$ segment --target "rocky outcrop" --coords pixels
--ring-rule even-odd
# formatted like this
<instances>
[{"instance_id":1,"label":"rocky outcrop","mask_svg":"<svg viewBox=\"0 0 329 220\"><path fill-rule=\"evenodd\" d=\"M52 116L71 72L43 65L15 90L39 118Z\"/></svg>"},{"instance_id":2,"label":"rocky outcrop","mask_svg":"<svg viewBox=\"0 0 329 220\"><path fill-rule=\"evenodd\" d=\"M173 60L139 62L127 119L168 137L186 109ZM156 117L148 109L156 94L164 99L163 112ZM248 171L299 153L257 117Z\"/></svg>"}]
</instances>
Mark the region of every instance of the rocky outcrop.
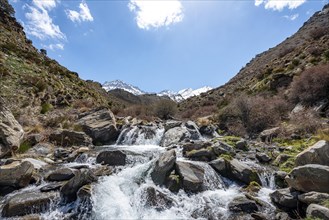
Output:
<instances>
[{"instance_id":1,"label":"rocky outcrop","mask_svg":"<svg viewBox=\"0 0 329 220\"><path fill-rule=\"evenodd\" d=\"M28 193L24 192L26 193L17 194L7 200L4 205L2 212L2 217L7 217L22 216L33 213L38 213L46 211L49 209L49 205L56 200L59 196L60 195L56 192L43 193L35 192L30 192Z\"/></svg>"},{"instance_id":2,"label":"rocky outcrop","mask_svg":"<svg viewBox=\"0 0 329 220\"><path fill-rule=\"evenodd\" d=\"M123 151L117 150L113 150L111 151L103 151L99 153L96 159L97 164L98 163L103 163L112 166L122 166L126 164L126 155Z\"/></svg>"},{"instance_id":3,"label":"rocky outcrop","mask_svg":"<svg viewBox=\"0 0 329 220\"><path fill-rule=\"evenodd\" d=\"M313 204L309 205L306 211L306 214L308 218L316 219L329 220L329 209L325 207L316 204Z\"/></svg>"},{"instance_id":4,"label":"rocky outcrop","mask_svg":"<svg viewBox=\"0 0 329 220\"><path fill-rule=\"evenodd\" d=\"M33 172L34 168L33 166L30 162L26 161L22 162L18 161L15 161L11 163L0 167L0 186L11 186L17 188L19 188L27 186L30 182Z\"/></svg>"},{"instance_id":5,"label":"rocky outcrop","mask_svg":"<svg viewBox=\"0 0 329 220\"><path fill-rule=\"evenodd\" d=\"M176 152L173 148L172 150L166 152L160 155L159 159L156 162L153 170L151 173L151 175L153 182L159 185L165 184L164 183L166 179L174 168L174 167L176 160Z\"/></svg>"},{"instance_id":6,"label":"rocky outcrop","mask_svg":"<svg viewBox=\"0 0 329 220\"><path fill-rule=\"evenodd\" d=\"M185 191L190 192L197 192L202 191L205 171L204 171L203 167L193 163L182 161L177 161L176 163L176 167L181 180L182 180L182 185Z\"/></svg>"},{"instance_id":7,"label":"rocky outcrop","mask_svg":"<svg viewBox=\"0 0 329 220\"><path fill-rule=\"evenodd\" d=\"M3 106L0 106L0 158L4 158L3 157L11 154L11 152L17 150L22 142L24 137L24 131L21 125L17 122L15 118L10 111L6 110ZM1 102L0 105L2 105Z\"/></svg>"},{"instance_id":8,"label":"rocky outcrop","mask_svg":"<svg viewBox=\"0 0 329 220\"><path fill-rule=\"evenodd\" d=\"M77 172L76 172L74 177L69 180L66 184L64 184L60 191L61 197L65 202L71 202L77 199L77 193L81 187L85 185L90 184L97 181L97 178L90 170L86 169L82 169Z\"/></svg>"},{"instance_id":9,"label":"rocky outcrop","mask_svg":"<svg viewBox=\"0 0 329 220\"><path fill-rule=\"evenodd\" d=\"M254 181L260 184L261 184L261 182L257 173L257 172L247 165L235 159L231 160L231 161L221 158L219 158L209 163L218 173L225 177L233 179L244 183L249 185L251 183L250 182Z\"/></svg>"},{"instance_id":10,"label":"rocky outcrop","mask_svg":"<svg viewBox=\"0 0 329 220\"><path fill-rule=\"evenodd\" d=\"M112 112L110 110L106 109L103 109L95 111L86 113L80 117L79 122L82 125L83 131L87 134L92 138L93 144L97 145L102 144L108 144L115 143L116 140L119 135L119 132L116 125L116 121L114 116Z\"/></svg>"},{"instance_id":11,"label":"rocky outcrop","mask_svg":"<svg viewBox=\"0 0 329 220\"><path fill-rule=\"evenodd\" d=\"M49 141L57 145L65 147L74 146L88 146L92 145L92 139L87 135L83 132L79 132L63 129L65 130L59 130L49 135Z\"/></svg>"},{"instance_id":12,"label":"rocky outcrop","mask_svg":"<svg viewBox=\"0 0 329 220\"><path fill-rule=\"evenodd\" d=\"M286 178L286 180L289 186L295 189L305 192L315 191L318 192L329 193L329 166L318 165L314 164L309 164L307 165L301 166L294 168L291 172Z\"/></svg>"},{"instance_id":13,"label":"rocky outcrop","mask_svg":"<svg viewBox=\"0 0 329 220\"><path fill-rule=\"evenodd\" d=\"M263 142L268 142L270 141L278 135L280 131L280 127L276 127L274 128L265 130L260 133L260 137Z\"/></svg>"},{"instance_id":14,"label":"rocky outcrop","mask_svg":"<svg viewBox=\"0 0 329 220\"><path fill-rule=\"evenodd\" d=\"M74 170L73 170L69 168L63 168L56 170L50 173L46 178L49 181L62 181L72 179L70 178L74 177Z\"/></svg>"},{"instance_id":15,"label":"rocky outcrop","mask_svg":"<svg viewBox=\"0 0 329 220\"><path fill-rule=\"evenodd\" d=\"M286 188L284 189L279 189L270 194L270 197L273 203L277 205L278 207L283 209L286 210L295 209L297 208L298 200L298 196L300 193L290 188Z\"/></svg>"},{"instance_id":16,"label":"rocky outcrop","mask_svg":"<svg viewBox=\"0 0 329 220\"><path fill-rule=\"evenodd\" d=\"M312 192L305 193L298 196L298 200L304 203L309 204L315 203L316 204L320 204L324 202L325 201L329 201L329 194L325 193L321 193L312 191Z\"/></svg>"},{"instance_id":17,"label":"rocky outcrop","mask_svg":"<svg viewBox=\"0 0 329 220\"><path fill-rule=\"evenodd\" d=\"M296 160L295 162L297 166L300 166L308 164L317 164L329 166L329 142L327 141L322 140L300 153L296 156Z\"/></svg>"},{"instance_id":18,"label":"rocky outcrop","mask_svg":"<svg viewBox=\"0 0 329 220\"><path fill-rule=\"evenodd\" d=\"M237 212L252 213L258 211L258 206L257 208L256 202L248 199L244 196L240 196L233 199L228 205L229 210L233 212Z\"/></svg>"}]
</instances>

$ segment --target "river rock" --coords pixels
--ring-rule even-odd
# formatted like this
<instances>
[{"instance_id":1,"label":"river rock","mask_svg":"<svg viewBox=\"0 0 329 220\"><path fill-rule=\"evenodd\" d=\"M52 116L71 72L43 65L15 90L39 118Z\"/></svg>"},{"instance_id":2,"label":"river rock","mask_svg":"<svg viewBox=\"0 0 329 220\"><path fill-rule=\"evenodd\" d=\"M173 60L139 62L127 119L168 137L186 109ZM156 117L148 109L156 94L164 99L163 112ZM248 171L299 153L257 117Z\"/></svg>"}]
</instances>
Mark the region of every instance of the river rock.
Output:
<instances>
[{"instance_id":1,"label":"river rock","mask_svg":"<svg viewBox=\"0 0 329 220\"><path fill-rule=\"evenodd\" d=\"M295 209L297 208L298 200L298 196L300 193L291 188L285 188L283 189L279 189L270 194L270 197L273 203L275 204L280 208L284 209L285 210Z\"/></svg>"},{"instance_id":2,"label":"river rock","mask_svg":"<svg viewBox=\"0 0 329 220\"><path fill-rule=\"evenodd\" d=\"M276 127L274 128L265 130L260 133L260 137L263 142L267 142L272 141L270 140L274 138L279 134L280 130L280 127Z\"/></svg>"},{"instance_id":3,"label":"river rock","mask_svg":"<svg viewBox=\"0 0 329 220\"><path fill-rule=\"evenodd\" d=\"M180 127L182 125L182 121L171 120L167 120L163 125L165 129L165 131L166 131L173 128L178 127Z\"/></svg>"},{"instance_id":4,"label":"river rock","mask_svg":"<svg viewBox=\"0 0 329 220\"><path fill-rule=\"evenodd\" d=\"M280 188L284 188L288 187L287 182L286 184L285 178L288 174L286 172L282 171L278 171L274 173L274 177L275 185Z\"/></svg>"},{"instance_id":5,"label":"river rock","mask_svg":"<svg viewBox=\"0 0 329 220\"><path fill-rule=\"evenodd\" d=\"M190 138L191 136L189 132L186 127L175 127L171 129L170 129L165 132L160 144L162 146L167 147L171 145L172 144L176 144Z\"/></svg>"},{"instance_id":6,"label":"river rock","mask_svg":"<svg viewBox=\"0 0 329 220\"><path fill-rule=\"evenodd\" d=\"M235 147L235 148L239 150L246 151L248 150L248 144L246 140L242 139L241 140L236 142Z\"/></svg>"},{"instance_id":7,"label":"river rock","mask_svg":"<svg viewBox=\"0 0 329 220\"><path fill-rule=\"evenodd\" d=\"M85 185L90 184L97 181L97 178L90 170L86 169L81 169L76 172L74 177L69 180L61 189L60 192L62 199L63 200L66 202L71 202L77 199L77 193L80 188Z\"/></svg>"},{"instance_id":8,"label":"river rock","mask_svg":"<svg viewBox=\"0 0 329 220\"><path fill-rule=\"evenodd\" d=\"M56 200L59 196L59 194L55 192L44 193L34 192L27 192L29 193L24 192L24 193L14 195L14 196L5 201L4 206L2 212L2 216L5 217L22 216L33 213L39 213L48 210L50 204Z\"/></svg>"},{"instance_id":9,"label":"river rock","mask_svg":"<svg viewBox=\"0 0 329 220\"><path fill-rule=\"evenodd\" d=\"M210 138L218 137L219 136L217 132L216 133L217 128L213 125L203 125L205 126L201 126L199 129L199 131L201 134L202 135L207 137Z\"/></svg>"},{"instance_id":10,"label":"river rock","mask_svg":"<svg viewBox=\"0 0 329 220\"><path fill-rule=\"evenodd\" d=\"M87 135L83 132L80 132L68 130L64 129L65 130L59 130L49 135L49 141L57 145L65 147L74 146L91 146L92 144L92 139Z\"/></svg>"},{"instance_id":11,"label":"river rock","mask_svg":"<svg viewBox=\"0 0 329 220\"><path fill-rule=\"evenodd\" d=\"M308 218L317 219L325 220L329 220L329 209L323 206L321 206L316 204L313 204L309 205L306 211L306 215Z\"/></svg>"},{"instance_id":12,"label":"river rock","mask_svg":"<svg viewBox=\"0 0 329 220\"><path fill-rule=\"evenodd\" d=\"M53 146L51 144L47 143L39 143L35 145L26 152L27 154L31 155L35 154L33 155L40 155L45 156L51 153L53 148Z\"/></svg>"},{"instance_id":13,"label":"river rock","mask_svg":"<svg viewBox=\"0 0 329 220\"><path fill-rule=\"evenodd\" d=\"M111 111L107 109L103 109L94 111L84 114L79 120L79 122L82 126L85 133L89 135L92 139L92 140L95 145L103 144L108 144L115 143L116 140L119 135L119 132L117 128L116 123L115 117Z\"/></svg>"},{"instance_id":14,"label":"river rock","mask_svg":"<svg viewBox=\"0 0 329 220\"><path fill-rule=\"evenodd\" d=\"M182 185L185 191L192 192L197 192L202 191L205 171L204 170L202 166L193 163L182 161L177 161L176 163L176 167L179 175L182 180Z\"/></svg>"},{"instance_id":15,"label":"river rock","mask_svg":"<svg viewBox=\"0 0 329 220\"><path fill-rule=\"evenodd\" d=\"M5 108L4 108L2 104L0 104L0 154L0 158L4 158L3 157L11 154L11 152L17 150L22 142L24 137L24 131L22 127L16 120L12 113Z\"/></svg>"},{"instance_id":16,"label":"river rock","mask_svg":"<svg viewBox=\"0 0 329 220\"><path fill-rule=\"evenodd\" d=\"M30 162L26 161L22 162L18 161L15 161L11 163L6 165L0 166L0 186L11 186L17 188L19 188L24 187L28 185L31 179L33 172L34 168L32 164Z\"/></svg>"},{"instance_id":17,"label":"river rock","mask_svg":"<svg viewBox=\"0 0 329 220\"><path fill-rule=\"evenodd\" d=\"M237 212L252 213L258 211L258 206L257 208L256 202L248 199L244 196L240 196L235 198L228 204L228 206L229 210L233 212Z\"/></svg>"},{"instance_id":18,"label":"river rock","mask_svg":"<svg viewBox=\"0 0 329 220\"><path fill-rule=\"evenodd\" d=\"M62 181L71 179L73 177L76 170L73 170L69 168L62 168L57 170L56 170L50 173L46 178L49 181Z\"/></svg>"},{"instance_id":19,"label":"river rock","mask_svg":"<svg viewBox=\"0 0 329 220\"><path fill-rule=\"evenodd\" d=\"M202 138L202 137L199 131L199 127L197 126L195 122L191 121L187 121L185 124L185 128L186 127L190 134L190 139L194 140L198 140Z\"/></svg>"},{"instance_id":20,"label":"river rock","mask_svg":"<svg viewBox=\"0 0 329 220\"><path fill-rule=\"evenodd\" d=\"M192 159L190 160L203 161L210 161L215 159L216 157L216 155L211 147L207 147L209 148L205 148L197 150L193 150L186 153L186 157Z\"/></svg>"},{"instance_id":21,"label":"river rock","mask_svg":"<svg viewBox=\"0 0 329 220\"><path fill-rule=\"evenodd\" d=\"M327 200L329 201L329 194L325 193L321 193L312 191L312 192L305 193L298 196L298 200L304 203L309 204L315 203L316 204L320 204Z\"/></svg>"},{"instance_id":22,"label":"river rock","mask_svg":"<svg viewBox=\"0 0 329 220\"><path fill-rule=\"evenodd\" d=\"M32 158L24 158L22 161L22 162L27 161L31 163L35 169L39 170L40 169L48 165L46 162Z\"/></svg>"},{"instance_id":23,"label":"river rock","mask_svg":"<svg viewBox=\"0 0 329 220\"><path fill-rule=\"evenodd\" d=\"M161 154L159 158L156 162L153 170L151 174L151 175L153 182L159 185L165 184L164 183L167 176L168 177L171 172L174 168L174 167L176 160L176 152L173 148L172 150L170 150Z\"/></svg>"},{"instance_id":24,"label":"river rock","mask_svg":"<svg viewBox=\"0 0 329 220\"><path fill-rule=\"evenodd\" d=\"M329 142L327 141L322 140L317 142L317 143L303 151L296 156L296 158L295 165L300 166L308 164L317 164L329 166Z\"/></svg>"},{"instance_id":25,"label":"river rock","mask_svg":"<svg viewBox=\"0 0 329 220\"><path fill-rule=\"evenodd\" d=\"M174 200L164 193L158 190L153 187L150 186L145 189L145 200L146 204L144 205L155 208L158 211L162 211L171 208L174 204Z\"/></svg>"},{"instance_id":26,"label":"river rock","mask_svg":"<svg viewBox=\"0 0 329 220\"><path fill-rule=\"evenodd\" d=\"M53 183L48 183L48 184L40 188L40 191L43 192L57 191L58 190L66 183L64 182L51 182Z\"/></svg>"},{"instance_id":27,"label":"river rock","mask_svg":"<svg viewBox=\"0 0 329 220\"><path fill-rule=\"evenodd\" d=\"M259 162L262 163L267 163L271 161L271 158L265 153L256 153L256 157Z\"/></svg>"},{"instance_id":28,"label":"river rock","mask_svg":"<svg viewBox=\"0 0 329 220\"><path fill-rule=\"evenodd\" d=\"M318 192L329 193L329 166L320 165L314 164L309 164L307 165L301 166L294 168L291 172L286 178L286 180L289 186L300 191L305 192L315 191Z\"/></svg>"},{"instance_id":29,"label":"river rock","mask_svg":"<svg viewBox=\"0 0 329 220\"><path fill-rule=\"evenodd\" d=\"M111 151L103 151L99 153L96 159L97 164L98 163L103 163L112 166L122 166L126 164L126 155L123 151L117 150L113 150Z\"/></svg>"}]
</instances>

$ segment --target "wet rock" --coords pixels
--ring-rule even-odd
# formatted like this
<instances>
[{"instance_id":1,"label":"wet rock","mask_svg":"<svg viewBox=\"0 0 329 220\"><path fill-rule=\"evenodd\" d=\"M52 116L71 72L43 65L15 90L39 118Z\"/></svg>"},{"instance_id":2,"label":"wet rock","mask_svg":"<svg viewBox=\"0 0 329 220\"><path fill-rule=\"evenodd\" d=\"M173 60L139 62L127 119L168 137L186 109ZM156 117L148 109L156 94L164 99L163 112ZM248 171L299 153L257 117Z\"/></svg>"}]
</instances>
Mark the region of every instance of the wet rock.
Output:
<instances>
[{"instance_id":1,"label":"wet rock","mask_svg":"<svg viewBox=\"0 0 329 220\"><path fill-rule=\"evenodd\" d=\"M179 175L182 180L182 185L185 191L192 192L198 192L202 190L204 178L204 169L200 166L196 164L188 162L182 161L177 161L176 163L176 167Z\"/></svg>"},{"instance_id":2,"label":"wet rock","mask_svg":"<svg viewBox=\"0 0 329 220\"><path fill-rule=\"evenodd\" d=\"M80 132L68 130L64 129L65 130L59 130L49 135L49 141L57 145L65 147L74 146L91 146L92 144L92 139L87 135L83 132Z\"/></svg>"},{"instance_id":3,"label":"wet rock","mask_svg":"<svg viewBox=\"0 0 329 220\"><path fill-rule=\"evenodd\" d=\"M280 127L276 127L274 128L265 130L260 133L260 137L263 142L269 142L278 135L280 131Z\"/></svg>"},{"instance_id":4,"label":"wet rock","mask_svg":"<svg viewBox=\"0 0 329 220\"><path fill-rule=\"evenodd\" d=\"M237 212L252 213L258 211L258 208L255 202L255 201L250 200L248 199L244 196L240 196L233 199L228 205L229 210L233 212Z\"/></svg>"},{"instance_id":5,"label":"wet rock","mask_svg":"<svg viewBox=\"0 0 329 220\"><path fill-rule=\"evenodd\" d=\"M158 211L162 211L171 208L174 204L174 200L167 195L158 190L153 187L150 186L145 189L145 198L146 206L152 207L156 209Z\"/></svg>"},{"instance_id":6,"label":"wet rock","mask_svg":"<svg viewBox=\"0 0 329 220\"><path fill-rule=\"evenodd\" d=\"M115 143L115 142L119 135L119 132L116 125L116 121L114 116L112 112L110 110L106 109L102 109L100 110L93 111L85 114L79 119L79 123L82 125L84 132L90 136L92 138L93 144L97 145L102 144L108 144Z\"/></svg>"},{"instance_id":7,"label":"wet rock","mask_svg":"<svg viewBox=\"0 0 329 220\"><path fill-rule=\"evenodd\" d=\"M185 123L185 127L186 127L190 134L190 139L194 140L198 140L202 138L202 137L199 131L199 127L192 121L188 121Z\"/></svg>"},{"instance_id":8,"label":"wet rock","mask_svg":"<svg viewBox=\"0 0 329 220\"><path fill-rule=\"evenodd\" d=\"M203 125L205 126L201 126L199 129L199 133L200 131L201 135L205 136L209 138L217 137L219 136L217 132L216 133L217 128L213 125Z\"/></svg>"},{"instance_id":9,"label":"wet rock","mask_svg":"<svg viewBox=\"0 0 329 220\"><path fill-rule=\"evenodd\" d=\"M236 142L235 147L235 148L240 150L247 151L248 149L248 145L246 140L242 139L241 140Z\"/></svg>"},{"instance_id":10,"label":"wet rock","mask_svg":"<svg viewBox=\"0 0 329 220\"><path fill-rule=\"evenodd\" d=\"M285 178L288 174L286 172L282 171L278 171L274 173L274 179L276 186L280 188L284 188L288 187L287 182L286 184Z\"/></svg>"},{"instance_id":11,"label":"wet rock","mask_svg":"<svg viewBox=\"0 0 329 220\"><path fill-rule=\"evenodd\" d=\"M66 183L64 182L52 182L54 183L50 183L40 188L40 191L43 192L57 191L58 190Z\"/></svg>"},{"instance_id":12,"label":"wet rock","mask_svg":"<svg viewBox=\"0 0 329 220\"><path fill-rule=\"evenodd\" d=\"M126 154L122 151L118 150L114 150L112 151L103 151L99 153L96 159L97 164L98 163L103 163L112 166L122 166L126 164Z\"/></svg>"},{"instance_id":13,"label":"wet rock","mask_svg":"<svg viewBox=\"0 0 329 220\"><path fill-rule=\"evenodd\" d=\"M165 131L166 131L173 128L178 127L180 127L182 125L182 121L171 120L167 120L163 125L165 129Z\"/></svg>"},{"instance_id":14,"label":"wet rock","mask_svg":"<svg viewBox=\"0 0 329 220\"><path fill-rule=\"evenodd\" d=\"M329 142L327 141L322 140L320 141L319 141L315 144L297 155L296 158L295 165L300 166L308 164L317 164L329 166Z\"/></svg>"},{"instance_id":15,"label":"wet rock","mask_svg":"<svg viewBox=\"0 0 329 220\"><path fill-rule=\"evenodd\" d=\"M295 209L297 208L298 200L298 196L300 193L290 188L286 188L284 189L279 189L270 194L270 197L273 203L277 205L280 208L284 210L287 210L292 211L289 209Z\"/></svg>"},{"instance_id":16,"label":"wet rock","mask_svg":"<svg viewBox=\"0 0 329 220\"><path fill-rule=\"evenodd\" d=\"M0 158L2 158L5 156L9 155L14 151L18 149L23 140L24 136L24 131L22 127L16 120L12 113L6 109L2 106L0 106Z\"/></svg>"},{"instance_id":17,"label":"wet rock","mask_svg":"<svg viewBox=\"0 0 329 220\"><path fill-rule=\"evenodd\" d=\"M167 177L167 178L165 182L165 184L168 189L173 192L178 192L181 187L181 184L179 175L171 174Z\"/></svg>"},{"instance_id":18,"label":"wet rock","mask_svg":"<svg viewBox=\"0 0 329 220\"><path fill-rule=\"evenodd\" d=\"M192 159L190 160L203 161L210 161L215 159L216 157L216 155L211 147L207 147L209 148L205 148L197 150L193 150L186 153L186 157Z\"/></svg>"},{"instance_id":19,"label":"wet rock","mask_svg":"<svg viewBox=\"0 0 329 220\"><path fill-rule=\"evenodd\" d=\"M32 158L25 158L21 161L27 161L31 163L35 169L39 170L40 169L43 167L48 165L46 162Z\"/></svg>"},{"instance_id":20,"label":"wet rock","mask_svg":"<svg viewBox=\"0 0 329 220\"><path fill-rule=\"evenodd\" d=\"M81 200L83 201L90 200L92 195L92 190L91 185L85 185L81 187L77 193L77 197Z\"/></svg>"},{"instance_id":21,"label":"wet rock","mask_svg":"<svg viewBox=\"0 0 329 220\"><path fill-rule=\"evenodd\" d=\"M175 127L171 129L170 129L165 132L160 145L166 147L170 146L172 144L176 144L190 138L191 136L191 135L187 129L186 127Z\"/></svg>"},{"instance_id":22,"label":"wet rock","mask_svg":"<svg viewBox=\"0 0 329 220\"><path fill-rule=\"evenodd\" d=\"M329 220L329 209L323 206L321 206L316 204L312 204L310 205L309 205L306 212L308 214L306 214L308 218L319 219L325 220Z\"/></svg>"},{"instance_id":23,"label":"wet rock","mask_svg":"<svg viewBox=\"0 0 329 220\"><path fill-rule=\"evenodd\" d=\"M0 167L0 186L11 186L17 188L19 188L24 187L28 185L31 179L34 168L32 164L30 162L26 161L22 162L18 161L15 161L11 163Z\"/></svg>"},{"instance_id":24,"label":"wet rock","mask_svg":"<svg viewBox=\"0 0 329 220\"><path fill-rule=\"evenodd\" d=\"M312 191L312 192L305 193L298 196L298 200L304 203L309 204L315 203L316 204L320 204L327 200L329 201L329 194L325 193L321 193Z\"/></svg>"},{"instance_id":25,"label":"wet rock","mask_svg":"<svg viewBox=\"0 0 329 220\"><path fill-rule=\"evenodd\" d=\"M291 172L286 178L286 180L289 186L300 191L305 192L315 191L318 192L329 193L329 166L319 165L313 164L309 164L307 165L301 166L294 168Z\"/></svg>"},{"instance_id":26,"label":"wet rock","mask_svg":"<svg viewBox=\"0 0 329 220\"><path fill-rule=\"evenodd\" d=\"M64 184L60 191L61 197L65 202L71 202L77 199L77 193L80 188L85 185L90 184L97 181L97 178L90 170L86 169L81 169L75 173L75 176L68 181L68 182Z\"/></svg>"},{"instance_id":27,"label":"wet rock","mask_svg":"<svg viewBox=\"0 0 329 220\"><path fill-rule=\"evenodd\" d=\"M267 154L263 153L256 153L256 157L259 162L263 163L267 163L271 161L271 159Z\"/></svg>"},{"instance_id":28,"label":"wet rock","mask_svg":"<svg viewBox=\"0 0 329 220\"><path fill-rule=\"evenodd\" d=\"M26 193L17 194L5 201L4 206L2 212L2 216L4 217L23 216L28 214L44 212L44 211L48 210L50 204L56 200L58 198L59 194L55 192L44 193L34 192L27 192L29 193L24 192Z\"/></svg>"},{"instance_id":29,"label":"wet rock","mask_svg":"<svg viewBox=\"0 0 329 220\"><path fill-rule=\"evenodd\" d=\"M63 168L56 170L50 173L46 178L49 181L62 181L71 179L74 175L75 171L69 168Z\"/></svg>"},{"instance_id":30,"label":"wet rock","mask_svg":"<svg viewBox=\"0 0 329 220\"><path fill-rule=\"evenodd\" d=\"M45 156L51 153L53 146L51 144L47 143L39 143L35 145L27 151L27 154L32 154Z\"/></svg>"},{"instance_id":31,"label":"wet rock","mask_svg":"<svg viewBox=\"0 0 329 220\"><path fill-rule=\"evenodd\" d=\"M217 142L213 145L213 149L216 155L227 154L229 154L234 155L235 153L234 149L233 147L229 145L224 142L220 141L215 141Z\"/></svg>"},{"instance_id":32,"label":"wet rock","mask_svg":"<svg viewBox=\"0 0 329 220\"><path fill-rule=\"evenodd\" d=\"M170 150L161 154L159 158L156 162L153 170L151 174L151 175L153 182L159 185L163 185L165 181L166 177L168 177L171 172L174 168L174 167L176 160L176 152L173 148L172 150Z\"/></svg>"},{"instance_id":33,"label":"wet rock","mask_svg":"<svg viewBox=\"0 0 329 220\"><path fill-rule=\"evenodd\" d=\"M70 151L66 149L62 148L57 148L54 152L54 157L57 159L63 159L67 158L70 154Z\"/></svg>"}]
</instances>

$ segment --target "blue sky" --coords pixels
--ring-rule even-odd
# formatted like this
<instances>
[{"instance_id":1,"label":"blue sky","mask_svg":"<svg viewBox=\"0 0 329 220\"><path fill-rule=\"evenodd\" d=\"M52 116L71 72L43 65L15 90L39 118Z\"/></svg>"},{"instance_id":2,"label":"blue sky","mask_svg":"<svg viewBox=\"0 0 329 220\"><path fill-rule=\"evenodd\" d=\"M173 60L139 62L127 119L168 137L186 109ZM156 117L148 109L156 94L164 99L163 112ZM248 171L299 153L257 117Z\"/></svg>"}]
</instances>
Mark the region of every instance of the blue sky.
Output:
<instances>
[{"instance_id":1,"label":"blue sky","mask_svg":"<svg viewBox=\"0 0 329 220\"><path fill-rule=\"evenodd\" d=\"M68 68L79 73L80 77L101 82L119 79L139 87L143 90L149 92L158 92L165 89L177 91L184 88L198 88L204 86L218 87L228 81L248 62L257 54L276 45L297 31L308 18L315 12L320 10L329 1L293 0L249 0L240 1L234 0L192 1L172 0L168 1L150 0L130 0L125 1L113 0L31 0L27 1L11 0L16 12L16 17L23 25L28 36L36 47L47 49L49 56Z\"/></svg>"}]
</instances>

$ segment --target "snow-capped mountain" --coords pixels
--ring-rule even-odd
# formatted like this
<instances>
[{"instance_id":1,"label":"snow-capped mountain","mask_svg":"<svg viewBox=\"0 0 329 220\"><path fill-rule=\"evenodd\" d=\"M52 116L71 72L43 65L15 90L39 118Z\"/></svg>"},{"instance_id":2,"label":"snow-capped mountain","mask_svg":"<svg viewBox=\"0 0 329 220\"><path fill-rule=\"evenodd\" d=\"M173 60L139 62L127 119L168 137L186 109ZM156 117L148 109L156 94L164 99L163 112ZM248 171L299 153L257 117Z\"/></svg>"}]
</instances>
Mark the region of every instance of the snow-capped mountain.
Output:
<instances>
[{"instance_id":1,"label":"snow-capped mountain","mask_svg":"<svg viewBox=\"0 0 329 220\"><path fill-rule=\"evenodd\" d=\"M193 90L194 89L189 88L181 90L177 92L172 91L168 90L164 90L158 93L155 93L159 96L167 96L173 100L177 102L180 102L190 97L199 95L212 89L211 87L207 86L201 88ZM116 89L122 89L126 91L135 95L139 95L148 94L137 87L132 85L131 85L119 80L114 80L116 81L106 82L103 84L103 88L107 91L108 91Z\"/></svg>"},{"instance_id":2,"label":"snow-capped mountain","mask_svg":"<svg viewBox=\"0 0 329 220\"><path fill-rule=\"evenodd\" d=\"M121 89L126 91L135 95L141 95L146 94L146 93L137 87L126 83L120 80L113 80L115 81L106 82L101 86L107 91L113 90L116 89Z\"/></svg>"}]
</instances>

